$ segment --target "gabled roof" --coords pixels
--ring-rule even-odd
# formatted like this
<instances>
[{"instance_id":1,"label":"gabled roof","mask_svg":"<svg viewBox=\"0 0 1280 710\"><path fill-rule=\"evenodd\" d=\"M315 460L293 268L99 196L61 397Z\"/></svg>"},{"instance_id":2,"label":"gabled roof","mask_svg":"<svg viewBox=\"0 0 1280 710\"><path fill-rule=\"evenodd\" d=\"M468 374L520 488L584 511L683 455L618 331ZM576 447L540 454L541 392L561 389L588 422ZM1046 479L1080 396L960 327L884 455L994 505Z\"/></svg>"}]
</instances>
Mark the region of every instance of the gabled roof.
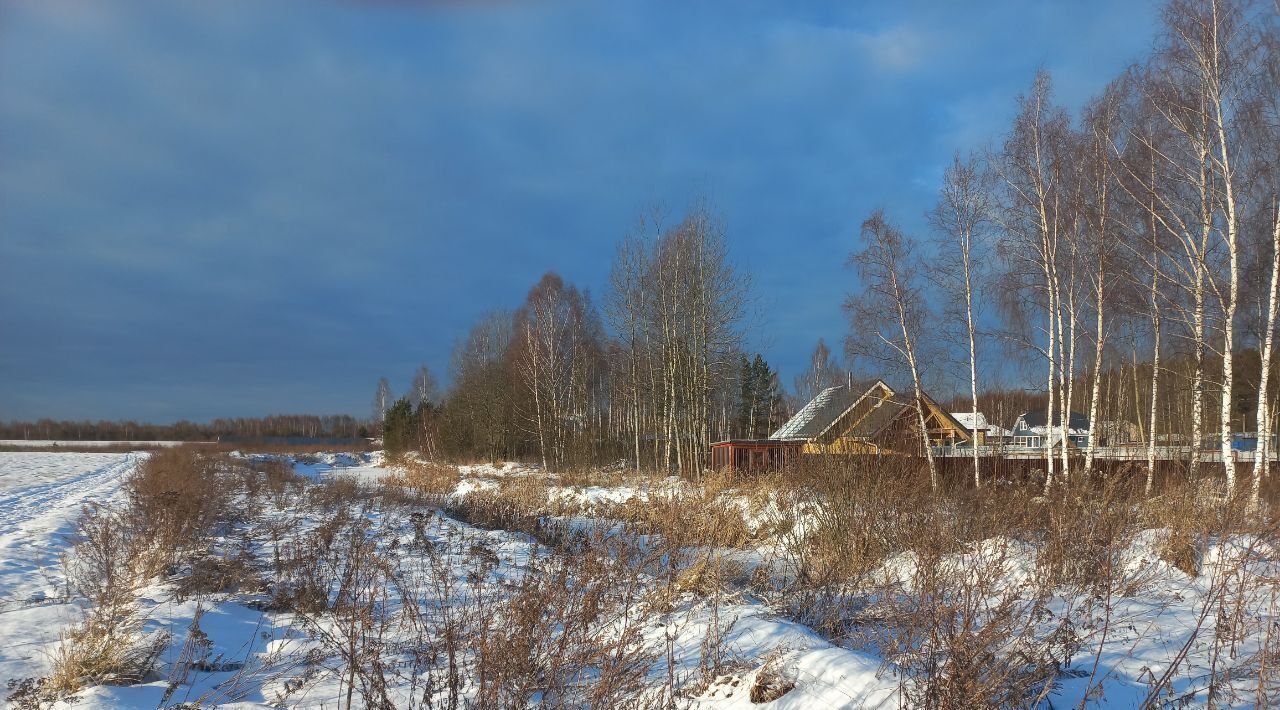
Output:
<instances>
[{"instance_id":1,"label":"gabled roof","mask_svg":"<svg viewBox=\"0 0 1280 710\"><path fill-rule=\"evenodd\" d=\"M847 431L842 435L858 439L872 439L885 430L907 412L914 414L914 406L894 399L882 399L873 403L870 410Z\"/></svg>"},{"instance_id":2,"label":"gabled roof","mask_svg":"<svg viewBox=\"0 0 1280 710\"><path fill-rule=\"evenodd\" d=\"M951 416L966 429L986 431L990 426L983 413L979 412L951 412Z\"/></svg>"},{"instance_id":3,"label":"gabled roof","mask_svg":"<svg viewBox=\"0 0 1280 710\"><path fill-rule=\"evenodd\" d=\"M1045 409L1026 412L1019 418L1025 426L1031 429L1046 426L1047 417ZM1085 415L1072 411L1068 419L1068 429L1082 431L1086 431L1090 428L1088 419ZM1055 412L1053 427L1060 427L1061 412Z\"/></svg>"},{"instance_id":4,"label":"gabled roof","mask_svg":"<svg viewBox=\"0 0 1280 710\"><path fill-rule=\"evenodd\" d=\"M920 416L913 401L895 398L876 399L869 413L865 413L842 435L859 439L870 440L880 439L896 426L903 422L913 429L918 425ZM966 442L973 437L952 415L937 404L929 395L922 393L920 402L924 405L926 419L934 424L928 428L929 433L953 432Z\"/></svg>"},{"instance_id":5,"label":"gabled roof","mask_svg":"<svg viewBox=\"0 0 1280 710\"><path fill-rule=\"evenodd\" d=\"M922 393L921 397L926 409L938 420L942 423L949 429L955 431L967 440L972 438L968 429L952 414L943 408L932 398L929 395Z\"/></svg>"},{"instance_id":6,"label":"gabled roof","mask_svg":"<svg viewBox=\"0 0 1280 710\"><path fill-rule=\"evenodd\" d=\"M951 415L954 419L969 431L984 431L989 436L1011 436L1012 432L988 421L983 413L963 412L952 412Z\"/></svg>"},{"instance_id":7,"label":"gabled roof","mask_svg":"<svg viewBox=\"0 0 1280 710\"><path fill-rule=\"evenodd\" d=\"M771 439L798 439L809 440L819 437L829 429L847 412L878 385L893 393L880 379L851 385L840 385L826 388L802 408L789 420L770 435Z\"/></svg>"}]
</instances>

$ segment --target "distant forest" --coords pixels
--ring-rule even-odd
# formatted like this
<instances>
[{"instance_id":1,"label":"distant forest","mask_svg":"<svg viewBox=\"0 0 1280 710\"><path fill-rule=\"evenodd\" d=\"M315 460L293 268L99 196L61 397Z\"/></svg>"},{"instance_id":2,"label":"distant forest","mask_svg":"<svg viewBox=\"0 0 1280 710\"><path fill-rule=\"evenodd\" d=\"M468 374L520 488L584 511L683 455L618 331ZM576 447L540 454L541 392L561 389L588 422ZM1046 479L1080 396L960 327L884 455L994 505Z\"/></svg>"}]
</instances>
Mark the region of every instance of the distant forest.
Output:
<instances>
[{"instance_id":1,"label":"distant forest","mask_svg":"<svg viewBox=\"0 0 1280 710\"><path fill-rule=\"evenodd\" d=\"M229 437L240 439L285 438L361 438L368 434L367 423L348 415L273 415L256 418L222 418L203 423L180 421L169 424L153 424L128 421L59 421L49 420L0 422L0 439L13 440L124 441L211 441Z\"/></svg>"}]
</instances>

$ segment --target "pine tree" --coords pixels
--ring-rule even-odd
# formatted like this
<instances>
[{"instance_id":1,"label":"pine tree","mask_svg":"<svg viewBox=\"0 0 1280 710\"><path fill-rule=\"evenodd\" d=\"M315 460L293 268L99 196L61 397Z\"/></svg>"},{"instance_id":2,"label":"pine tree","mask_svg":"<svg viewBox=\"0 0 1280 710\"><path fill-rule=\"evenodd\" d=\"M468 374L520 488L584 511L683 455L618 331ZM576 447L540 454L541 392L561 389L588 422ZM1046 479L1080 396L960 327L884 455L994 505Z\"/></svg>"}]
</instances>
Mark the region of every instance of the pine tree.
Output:
<instances>
[{"instance_id":1,"label":"pine tree","mask_svg":"<svg viewBox=\"0 0 1280 710\"><path fill-rule=\"evenodd\" d=\"M413 409L407 397L403 397L398 400L387 410L383 424L384 450L390 454L402 453L413 448L415 436L415 418Z\"/></svg>"},{"instance_id":2,"label":"pine tree","mask_svg":"<svg viewBox=\"0 0 1280 710\"><path fill-rule=\"evenodd\" d=\"M780 421L783 407L780 385L777 374L768 364L760 354L756 354L751 361L744 354L740 359L740 382L738 430L743 438L755 439L766 438Z\"/></svg>"},{"instance_id":3,"label":"pine tree","mask_svg":"<svg viewBox=\"0 0 1280 710\"><path fill-rule=\"evenodd\" d=\"M756 403L754 371L751 362L743 354L740 358L740 371L739 380L740 386L738 424L737 429L743 438L751 438L755 423L755 407Z\"/></svg>"}]
</instances>

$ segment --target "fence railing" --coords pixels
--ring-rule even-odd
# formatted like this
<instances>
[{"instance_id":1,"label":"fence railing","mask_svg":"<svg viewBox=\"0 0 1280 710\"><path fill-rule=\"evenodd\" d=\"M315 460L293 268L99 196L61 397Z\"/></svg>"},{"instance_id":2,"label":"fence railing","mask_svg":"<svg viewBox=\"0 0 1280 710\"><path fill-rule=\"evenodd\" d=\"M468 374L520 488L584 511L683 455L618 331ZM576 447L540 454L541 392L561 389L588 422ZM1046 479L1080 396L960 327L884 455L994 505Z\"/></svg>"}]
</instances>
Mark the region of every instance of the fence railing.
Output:
<instances>
[{"instance_id":1,"label":"fence railing","mask_svg":"<svg viewBox=\"0 0 1280 710\"><path fill-rule=\"evenodd\" d=\"M1050 455L1061 456L1061 448L1049 449L1042 447L1003 445L977 446L979 455L983 457L1001 457L1015 459L1042 459ZM1108 460L1145 461L1149 458L1146 445L1097 447L1094 452L1094 458ZM1188 460L1191 456L1192 446L1157 446L1155 450L1155 460L1166 461ZM942 457L971 457L975 454L972 446L932 446L932 454ZM1200 452L1200 460L1206 462L1222 462L1222 453L1220 449L1202 448ZM1231 455L1235 461L1252 463L1259 454L1255 451L1233 450ZM1269 451L1268 459L1272 462L1280 461L1280 451ZM1069 456L1084 456L1085 449L1069 449Z\"/></svg>"}]
</instances>

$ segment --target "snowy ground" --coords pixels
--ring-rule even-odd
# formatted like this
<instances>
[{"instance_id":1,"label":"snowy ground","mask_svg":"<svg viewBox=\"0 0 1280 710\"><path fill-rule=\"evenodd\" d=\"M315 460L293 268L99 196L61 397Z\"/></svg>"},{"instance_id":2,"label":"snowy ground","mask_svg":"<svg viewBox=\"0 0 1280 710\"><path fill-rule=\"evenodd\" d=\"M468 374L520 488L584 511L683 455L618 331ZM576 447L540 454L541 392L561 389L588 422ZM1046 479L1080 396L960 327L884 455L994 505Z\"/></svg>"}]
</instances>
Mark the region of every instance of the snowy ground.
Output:
<instances>
[{"instance_id":1,"label":"snowy ground","mask_svg":"<svg viewBox=\"0 0 1280 710\"><path fill-rule=\"evenodd\" d=\"M900 706L903 681L894 664L867 646L837 645L789 617L788 611L747 593L734 593L713 602L685 592L665 610L642 620L641 638L662 656L646 680L656 693L674 678L681 708L855 708ZM172 639L153 678L134 686L88 688L70 706L140 708L195 701L227 707L337 707L343 690L339 661L319 642L322 629L290 613L266 610L262 595L231 593L182 598L171 579L141 590L139 601L150 633L169 633ZM84 504L119 502L121 480L146 454L0 453L0 681L47 675L60 632L75 623L82 602L68 597L60 560ZM1239 540L1213 546L1206 555L1205 573L1195 579L1153 560L1160 533L1155 530L1138 538L1127 559L1143 582L1143 594L1094 604L1080 612L1081 599L1053 598L1045 607L1048 621L1071 617L1085 625L1107 623L1107 633L1086 636L1101 647L1089 707L1138 707L1148 693L1148 681L1185 647L1190 657L1184 679L1174 684L1178 693L1193 691L1204 679L1211 648L1195 640L1205 600L1217 578L1214 563L1241 545ZM382 511L363 512L388 535L379 542L405 551L424 544L447 562L457 583L503 599L532 564L543 564L550 553L527 534L502 530L483 530L434 512L417 536L405 520L381 520ZM641 485L620 480L616 485L549 485L546 490L548 508L571 505L579 523L590 528L590 513L634 501L652 501L688 485L676 479L656 479ZM393 473L378 454L327 454L290 460L311 485L343 476L374 485ZM1014 590L1035 572L1033 562L1016 541L988 540L954 563L992 567L994 557ZM452 498L497 490L506 481L541 475L533 468L509 464L465 467ZM1055 707L1079 705L1095 671L1092 650L1069 664L1048 700ZM766 706L751 703L748 691L766 668L795 687ZM915 560L902 556L890 560L877 572L882 585L910 593ZM763 526L781 513L778 500L752 503L737 501L749 526ZM203 663L197 669L182 665L183 641L194 626L208 640ZM700 677L708 637L722 633L723 669L717 678ZM753 564L772 564L771 542L733 553ZM300 535L326 522L302 516L288 522L289 533ZM1243 638L1231 651L1244 657L1257 652L1257 642ZM476 583L476 549L492 557ZM1245 612L1276 603L1261 597L1243 602ZM431 609L449 605L453 596L419 600ZM392 697L408 701L409 686L392 688ZM1264 573L1275 573L1273 560L1264 560ZM290 510L277 510L267 517L287 518Z\"/></svg>"},{"instance_id":2,"label":"snowy ground","mask_svg":"<svg viewBox=\"0 0 1280 710\"><path fill-rule=\"evenodd\" d=\"M0 681L46 675L61 632L76 622L79 601L67 598L59 557L67 549L76 518L85 502L111 502L119 497L121 479L142 457L136 454L0 454L0 508L6 513L0 526L3 561L0 576L5 601L0 616ZM129 687L95 687L80 692L72 707L149 707L200 699L227 707L270 707L284 705L291 707L335 707L341 690L337 673L314 673L303 690L287 689L287 682L302 673L303 659L317 647L312 634L288 614L259 611L252 596L178 599L171 584L156 583L139 596L149 632L169 631L176 640L163 656L160 676L178 660L184 633L196 618L211 647L212 669L191 675L166 701L167 678ZM676 675L683 684L693 679L709 625L725 629L735 672L707 688L704 696L684 699L684 706L727 708L753 707L746 695L765 655L785 653L783 672L799 685L774 708L893 706L896 681L877 677L880 659L831 645L807 628L780 618L762 605L739 601L718 607L718 621L713 621L706 605L684 598L671 613L646 625L645 634L656 648L670 634ZM546 551L525 534L480 529L437 515L429 534L437 546L468 550L480 545L498 553L494 579L516 579L532 558ZM315 481L342 474L373 482L390 474L377 455L304 457L295 469ZM482 469L484 474L523 474L528 469ZM586 498L618 499L618 492L586 492ZM666 681L666 670L654 671L652 682L659 687Z\"/></svg>"},{"instance_id":3,"label":"snowy ground","mask_svg":"<svg viewBox=\"0 0 1280 710\"><path fill-rule=\"evenodd\" d=\"M60 558L84 504L110 502L119 495L121 479L144 454L30 453L0 452L0 681L44 674L48 666L47 652L58 639L58 632L72 622L77 608L67 599Z\"/></svg>"}]
</instances>

